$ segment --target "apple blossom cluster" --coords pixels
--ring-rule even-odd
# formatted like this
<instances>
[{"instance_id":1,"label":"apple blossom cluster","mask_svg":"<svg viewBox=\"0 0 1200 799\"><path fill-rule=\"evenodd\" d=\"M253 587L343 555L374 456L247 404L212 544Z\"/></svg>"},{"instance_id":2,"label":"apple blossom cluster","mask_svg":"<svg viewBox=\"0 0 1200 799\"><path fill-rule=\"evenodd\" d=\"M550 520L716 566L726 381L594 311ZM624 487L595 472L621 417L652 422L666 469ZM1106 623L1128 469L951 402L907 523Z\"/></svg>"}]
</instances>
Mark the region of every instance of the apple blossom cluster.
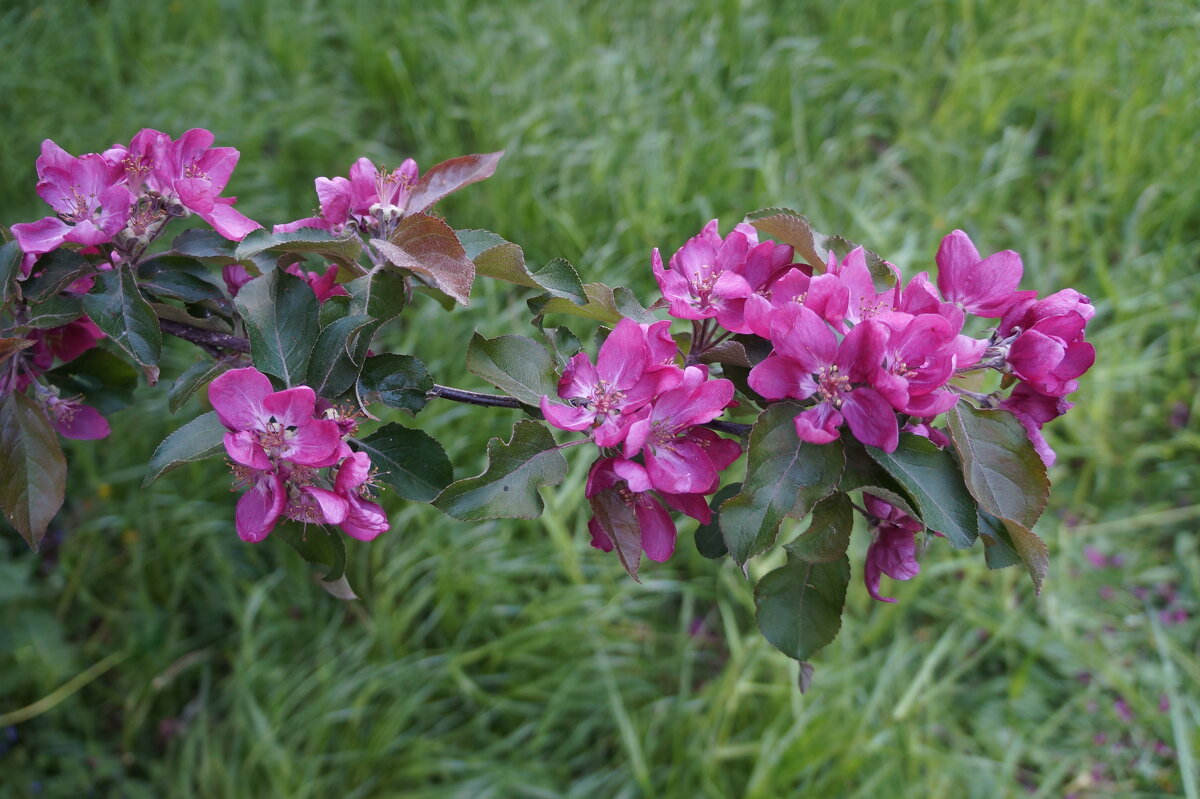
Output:
<instances>
[{"instance_id":1,"label":"apple blossom cluster","mask_svg":"<svg viewBox=\"0 0 1200 799\"><path fill-rule=\"evenodd\" d=\"M543 395L540 408L547 422L565 431L586 431L603 454L590 468L585 494L595 509L610 499L625 507L624 513L598 513L588 522L594 548L612 552L615 538L636 535L647 558L665 562L674 551L677 530L667 507L707 524L712 513L704 497L715 492L720 484L719 474L740 456L741 445L701 426L717 418L733 402L734 386L728 379L710 379L707 366L678 366L678 346L669 334L670 321L643 324L623 318L600 347L594 365L587 353L577 353L564 368L557 395L570 404L558 404Z\"/></svg>"},{"instance_id":2,"label":"apple blossom cluster","mask_svg":"<svg viewBox=\"0 0 1200 799\"><path fill-rule=\"evenodd\" d=\"M117 144L102 152L73 156L47 138L36 162L38 181L36 191L57 213L34 222L12 225L12 231L22 250L30 256L51 252L66 243L94 246L112 243L117 253L126 257L143 253L170 219L195 213L224 237L238 242L260 225L232 208L236 198L221 197L240 155L233 147L212 147L214 135L206 129L190 129L177 140L156 130L144 129L135 135L128 146Z\"/></svg>"},{"instance_id":3,"label":"apple blossom cluster","mask_svg":"<svg viewBox=\"0 0 1200 799\"><path fill-rule=\"evenodd\" d=\"M238 500L235 516L237 533L245 542L261 542L283 517L307 524L339 526L348 536L368 542L390 528L383 508L371 500L371 460L365 452L353 452L343 439L355 431L355 419L332 408L316 417L317 396L309 386L299 386L276 392L267 376L252 367L231 370L212 381L207 394L219 420L229 430L222 439L238 485L249 489Z\"/></svg>"}]
</instances>

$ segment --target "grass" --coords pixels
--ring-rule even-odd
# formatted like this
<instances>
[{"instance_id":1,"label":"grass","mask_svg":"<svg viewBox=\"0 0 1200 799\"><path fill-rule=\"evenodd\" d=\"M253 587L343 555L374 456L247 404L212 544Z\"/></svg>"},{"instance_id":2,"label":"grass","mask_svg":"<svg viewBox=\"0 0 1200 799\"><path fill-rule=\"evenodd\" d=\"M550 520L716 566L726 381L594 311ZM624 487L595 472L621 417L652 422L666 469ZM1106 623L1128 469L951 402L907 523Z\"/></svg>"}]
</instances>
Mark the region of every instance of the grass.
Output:
<instances>
[{"instance_id":1,"label":"grass","mask_svg":"<svg viewBox=\"0 0 1200 799\"><path fill-rule=\"evenodd\" d=\"M1035 601L1025 578L934 546L917 580L894 587L899 605L882 607L853 586L840 638L818 657L814 690L801 697L792 665L757 636L750 588L733 567L702 560L684 531L677 556L636 585L585 543L581 462L536 523L456 524L427 507L392 505L394 532L351 553L362 603L336 604L312 585L306 567L281 545L245 546L233 536L227 474L218 463L192 465L141 491L141 462L198 404L164 420L150 392L115 418L110 442L71 447L71 487L56 545L35 557L9 536L0 560L0 715L42 700L42 712L0 731L0 796L747 796L1200 796L1198 635L1200 346L1200 149L1193 3L814 2L786 11L761 2L465 3L177 2L158 7L120 0L13 5L0 13L1 87L7 122L0 160L0 221L28 221L44 213L31 187L38 142L49 135L72 152L93 151L149 125L173 132L204 125L243 153L232 187L247 214L270 223L308 214L314 176L342 174L359 154L392 164L411 154L424 166L464 152L508 150L499 174L449 200L442 211L459 227L486 227L522 243L533 263L565 255L586 277L649 292L649 248L673 249L714 215L726 222L767 204L800 208L822 227L868 243L910 271L926 268L941 234L961 226L987 251L1011 247L1023 253L1028 285L1046 292L1071 284L1093 297L1098 360L1069 415L1048 430L1060 454L1053 505L1041 527L1055 559L1045 593ZM390 335L420 356L442 382L476 388L460 363L472 327L490 336L519 328L524 294L489 284L449 320L420 308ZM423 422L467 466L490 435L508 436L512 413L435 407ZM1117 567L1092 568L1083 546L1123 558ZM1164 624L1164 606L1191 611L1187 621Z\"/></svg>"}]
</instances>

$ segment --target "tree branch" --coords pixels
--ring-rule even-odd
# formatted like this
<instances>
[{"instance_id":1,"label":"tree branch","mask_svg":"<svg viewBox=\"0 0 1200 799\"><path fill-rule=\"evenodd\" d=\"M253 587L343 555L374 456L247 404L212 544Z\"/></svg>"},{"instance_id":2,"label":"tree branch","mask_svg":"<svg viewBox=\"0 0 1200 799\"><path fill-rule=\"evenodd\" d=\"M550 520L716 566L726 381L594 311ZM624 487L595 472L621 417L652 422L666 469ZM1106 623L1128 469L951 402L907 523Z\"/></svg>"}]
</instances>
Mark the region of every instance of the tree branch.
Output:
<instances>
[{"instance_id":1,"label":"tree branch","mask_svg":"<svg viewBox=\"0 0 1200 799\"><path fill-rule=\"evenodd\" d=\"M214 348L243 353L250 353L250 345L247 339L219 332L206 330L177 322L160 318L159 322L162 331L206 348Z\"/></svg>"}]
</instances>

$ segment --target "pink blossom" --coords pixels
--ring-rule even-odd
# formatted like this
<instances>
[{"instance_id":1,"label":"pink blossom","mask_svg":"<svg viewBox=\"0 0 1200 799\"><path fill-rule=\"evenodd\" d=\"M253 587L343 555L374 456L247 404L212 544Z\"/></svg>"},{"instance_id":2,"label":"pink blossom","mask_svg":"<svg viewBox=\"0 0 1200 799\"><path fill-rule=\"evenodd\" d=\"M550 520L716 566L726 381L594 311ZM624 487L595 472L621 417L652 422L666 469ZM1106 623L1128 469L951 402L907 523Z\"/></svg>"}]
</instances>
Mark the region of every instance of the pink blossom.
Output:
<instances>
[{"instance_id":1,"label":"pink blossom","mask_svg":"<svg viewBox=\"0 0 1200 799\"><path fill-rule=\"evenodd\" d=\"M600 348L595 366L586 353L578 353L568 362L558 386L558 397L574 402L566 406L551 403L548 397L543 397L540 404L543 415L549 423L561 429L576 431L589 430L598 445L604 447L616 446L624 439L631 414L649 402L652 397L665 388L678 382L682 374L677 367L651 362L646 330L632 319L622 319Z\"/></svg>"},{"instance_id":2,"label":"pink blossom","mask_svg":"<svg viewBox=\"0 0 1200 799\"><path fill-rule=\"evenodd\" d=\"M319 302L323 302L333 296L348 296L349 292L341 285L336 282L339 268L336 264L330 264L323 273L302 270L300 263L293 263L287 267L285 271L302 279L312 288Z\"/></svg>"},{"instance_id":3,"label":"pink blossom","mask_svg":"<svg viewBox=\"0 0 1200 799\"><path fill-rule=\"evenodd\" d=\"M235 462L255 469L266 470L283 459L304 466L323 467L336 463L345 452L338 425L333 421L313 418L316 397L311 387L301 386L276 392L267 377L252 367L226 371L209 385L209 399L220 420L230 431L223 438L227 452Z\"/></svg>"},{"instance_id":4,"label":"pink blossom","mask_svg":"<svg viewBox=\"0 0 1200 799\"><path fill-rule=\"evenodd\" d=\"M718 232L718 221L714 219L708 223L700 233L688 241L673 255L665 269L659 250L655 248L652 254L652 270L664 297L669 302L669 314L679 319L704 319L717 317L719 310L732 300L742 300L754 293L742 273L752 243L753 228L741 224L723 239Z\"/></svg>"},{"instance_id":5,"label":"pink blossom","mask_svg":"<svg viewBox=\"0 0 1200 799\"><path fill-rule=\"evenodd\" d=\"M944 297L950 302L960 304L966 311L985 318L999 318L1017 301L1033 294L1017 292L1017 288L1023 273L1023 267L1019 254L1008 249L982 259L966 232L956 230L942 239L936 258L938 273L937 283Z\"/></svg>"},{"instance_id":6,"label":"pink blossom","mask_svg":"<svg viewBox=\"0 0 1200 799\"><path fill-rule=\"evenodd\" d=\"M222 267L222 277L229 293L231 297L236 297L243 286L250 282L253 278L243 265L235 263L233 264L227 264Z\"/></svg>"},{"instance_id":7,"label":"pink blossom","mask_svg":"<svg viewBox=\"0 0 1200 799\"><path fill-rule=\"evenodd\" d=\"M1072 311L1060 315L1048 316L1036 321L1030 328L1019 333L1009 346L1006 361L1013 373L1041 393L1053 396L1064 396L1078 389L1078 379L1094 364L1096 355L1094 346L1082 339L1087 320L1079 313Z\"/></svg>"},{"instance_id":8,"label":"pink blossom","mask_svg":"<svg viewBox=\"0 0 1200 799\"><path fill-rule=\"evenodd\" d=\"M349 169L349 179L342 177L316 179L315 186L320 206L320 215L274 226L274 233L290 232L303 228L315 228L324 230L334 235L341 235L350 222L363 231L377 229L383 221L393 223L404 216L409 198L420 174L414 159L406 159L400 167L390 172L378 168L366 157L357 160Z\"/></svg>"},{"instance_id":9,"label":"pink blossom","mask_svg":"<svg viewBox=\"0 0 1200 799\"><path fill-rule=\"evenodd\" d=\"M920 522L896 508L872 495L863 493L865 508L871 516L874 538L867 552L864 570L864 580L869 593L874 599L885 602L894 603L896 599L883 596L879 593L881 574L903 582L919 574L920 566L916 559L916 534L923 528Z\"/></svg>"},{"instance_id":10,"label":"pink blossom","mask_svg":"<svg viewBox=\"0 0 1200 799\"><path fill-rule=\"evenodd\" d=\"M366 490L369 485L371 464L369 456L361 451L345 458L339 465L334 490L347 504L347 514L344 520L339 522L344 532L354 538L368 542L389 529L389 522L386 514L378 504L367 499Z\"/></svg>"},{"instance_id":11,"label":"pink blossom","mask_svg":"<svg viewBox=\"0 0 1200 799\"><path fill-rule=\"evenodd\" d=\"M898 423L890 404L873 386L882 365L884 352L889 336L886 326L871 319L854 326L841 342L827 324L808 308L792 304L779 309L772 315L771 330L775 351L751 370L748 380L751 387L767 399L807 399L815 395L818 404L801 412L795 420L797 434L802 440L819 444L828 443L839 437L838 429L845 420L858 440L891 452L898 446Z\"/></svg>"},{"instance_id":12,"label":"pink blossom","mask_svg":"<svg viewBox=\"0 0 1200 799\"><path fill-rule=\"evenodd\" d=\"M40 400L52 424L60 435L66 438L78 440L95 440L107 437L111 432L109 422L95 409L81 403L78 397L64 399L52 392L47 394Z\"/></svg>"},{"instance_id":13,"label":"pink blossom","mask_svg":"<svg viewBox=\"0 0 1200 799\"><path fill-rule=\"evenodd\" d=\"M126 226L134 196L121 183L122 171L110 164L99 154L88 154L75 158L47 138L42 144L42 152L36 163L38 177L37 192L56 212L57 216L44 218L36 222L12 225L12 231L21 249L30 254L48 253L67 242L85 245L96 245L108 242Z\"/></svg>"},{"instance_id":14,"label":"pink blossom","mask_svg":"<svg viewBox=\"0 0 1200 799\"><path fill-rule=\"evenodd\" d=\"M740 456L740 446L735 442L721 438L711 431L697 426L716 419L732 401L734 390L732 382L724 379L709 380L706 368L690 366L685 369L681 384L663 392L648 406L637 413L637 419L629 425L624 444L624 456L627 460L642 451L650 486L661 491L676 494L707 493L715 490L719 481L718 473Z\"/></svg>"},{"instance_id":15,"label":"pink blossom","mask_svg":"<svg viewBox=\"0 0 1200 799\"><path fill-rule=\"evenodd\" d=\"M234 470L237 485L246 486L250 489L239 498L235 513L235 526L240 538L253 544L266 538L282 515L286 504L286 492L278 470L256 469L235 463Z\"/></svg>"}]
</instances>

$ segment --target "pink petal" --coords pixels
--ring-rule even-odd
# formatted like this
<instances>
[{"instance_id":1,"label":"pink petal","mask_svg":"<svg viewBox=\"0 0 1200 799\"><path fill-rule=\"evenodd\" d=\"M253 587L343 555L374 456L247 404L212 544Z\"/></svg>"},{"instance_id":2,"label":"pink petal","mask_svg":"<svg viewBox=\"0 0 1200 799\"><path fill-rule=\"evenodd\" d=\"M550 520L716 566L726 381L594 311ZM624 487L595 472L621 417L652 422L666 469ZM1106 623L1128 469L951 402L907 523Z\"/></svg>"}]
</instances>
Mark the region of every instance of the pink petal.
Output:
<instances>
[{"instance_id":1,"label":"pink petal","mask_svg":"<svg viewBox=\"0 0 1200 799\"><path fill-rule=\"evenodd\" d=\"M89 406L81 405L75 407L67 420L54 419L54 425L59 434L67 438L78 440L93 440L105 438L110 434L110 426L106 419L95 409Z\"/></svg>"},{"instance_id":2,"label":"pink petal","mask_svg":"<svg viewBox=\"0 0 1200 799\"><path fill-rule=\"evenodd\" d=\"M657 562L665 562L673 554L677 532L675 524L667 510L655 500L644 496L635 503L635 513L640 526L642 547L648 558Z\"/></svg>"},{"instance_id":3,"label":"pink petal","mask_svg":"<svg viewBox=\"0 0 1200 799\"><path fill-rule=\"evenodd\" d=\"M887 452L893 452L898 444L898 424L895 413L887 401L875 390L868 388L858 388L844 396L841 411L855 437L863 443L880 448Z\"/></svg>"},{"instance_id":4,"label":"pink petal","mask_svg":"<svg viewBox=\"0 0 1200 799\"><path fill-rule=\"evenodd\" d=\"M316 403L316 395L312 388L303 385L278 392L273 392L262 399L262 412L284 427L298 427L312 421Z\"/></svg>"},{"instance_id":5,"label":"pink petal","mask_svg":"<svg viewBox=\"0 0 1200 799\"><path fill-rule=\"evenodd\" d=\"M271 468L272 464L261 445L257 432L242 430L235 432L229 432L224 435L223 442L227 453L231 459L238 463L255 469L266 470Z\"/></svg>"},{"instance_id":6,"label":"pink petal","mask_svg":"<svg viewBox=\"0 0 1200 799\"><path fill-rule=\"evenodd\" d=\"M300 426L286 437L287 445L282 454L286 458L298 464L320 468L333 465L342 457L342 446L341 431L335 420L315 419Z\"/></svg>"},{"instance_id":7,"label":"pink petal","mask_svg":"<svg viewBox=\"0 0 1200 799\"><path fill-rule=\"evenodd\" d=\"M595 418L595 413L584 406L579 406L552 404L547 397L543 397L540 404L541 411L547 422L560 429L574 431L583 431L591 426Z\"/></svg>"},{"instance_id":8,"label":"pink petal","mask_svg":"<svg viewBox=\"0 0 1200 799\"><path fill-rule=\"evenodd\" d=\"M240 538L245 541L253 543L263 540L271 531L282 513L285 503L282 482L277 474L265 473L260 475L252 489L241 496L238 501L235 514L236 529Z\"/></svg>"},{"instance_id":9,"label":"pink petal","mask_svg":"<svg viewBox=\"0 0 1200 799\"><path fill-rule=\"evenodd\" d=\"M209 384L208 393L209 399L221 422L230 430L244 430L255 429L261 419L266 419L262 402L275 391L268 377L252 367L227 371Z\"/></svg>"}]
</instances>

